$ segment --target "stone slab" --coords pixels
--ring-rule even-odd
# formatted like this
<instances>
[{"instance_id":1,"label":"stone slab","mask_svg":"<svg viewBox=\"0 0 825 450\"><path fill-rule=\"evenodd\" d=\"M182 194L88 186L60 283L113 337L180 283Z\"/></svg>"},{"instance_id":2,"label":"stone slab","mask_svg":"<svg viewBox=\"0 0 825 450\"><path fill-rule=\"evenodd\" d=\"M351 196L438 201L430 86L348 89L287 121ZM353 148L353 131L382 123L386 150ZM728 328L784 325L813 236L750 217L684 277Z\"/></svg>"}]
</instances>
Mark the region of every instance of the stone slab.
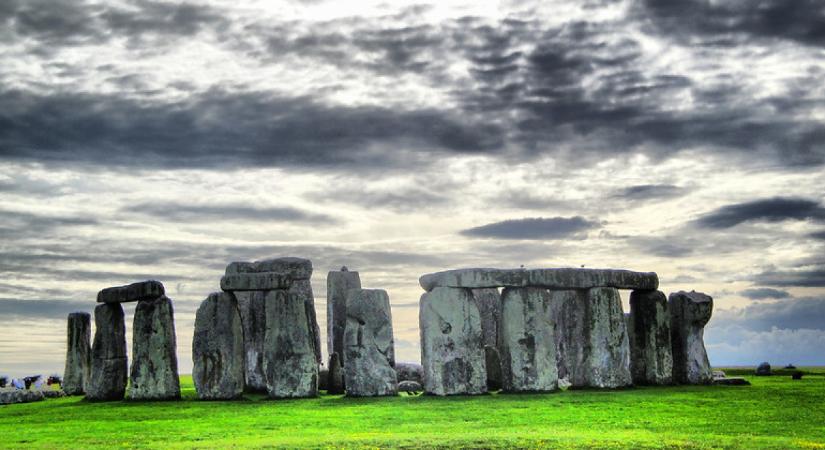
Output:
<instances>
[{"instance_id":1,"label":"stone slab","mask_svg":"<svg viewBox=\"0 0 825 450\"><path fill-rule=\"evenodd\" d=\"M744 386L751 385L751 383L746 379L742 377L727 377L723 378L714 378L712 382L715 385L723 385Z\"/></svg>"},{"instance_id":2,"label":"stone slab","mask_svg":"<svg viewBox=\"0 0 825 450\"><path fill-rule=\"evenodd\" d=\"M220 284L222 290L227 292L236 291L262 291L284 289L288 289L291 285L293 280L288 276L274 272L261 272L259 273L242 273L228 274L222 277Z\"/></svg>"},{"instance_id":3,"label":"stone slab","mask_svg":"<svg viewBox=\"0 0 825 450\"><path fill-rule=\"evenodd\" d=\"M133 302L143 300L152 300L160 297L165 294L165 288L161 282L154 280L148 280L146 281L138 282L127 285L107 288L100 291L97 296L97 302L102 303L114 303Z\"/></svg>"},{"instance_id":4,"label":"stone slab","mask_svg":"<svg viewBox=\"0 0 825 450\"><path fill-rule=\"evenodd\" d=\"M307 280L311 278L313 270L311 261L307 259L295 257L281 257L268 259L252 262L232 262L226 268L225 275L249 273L265 273L269 272L283 275L293 280Z\"/></svg>"},{"instance_id":5,"label":"stone slab","mask_svg":"<svg viewBox=\"0 0 825 450\"><path fill-rule=\"evenodd\" d=\"M472 268L445 271L423 275L419 280L421 287L428 292L437 287L472 288L470 289L505 287L542 287L552 289L588 289L596 287L610 287L620 289L654 290L658 288L658 275L652 272L636 272L628 270L565 268L519 269Z\"/></svg>"}]
</instances>

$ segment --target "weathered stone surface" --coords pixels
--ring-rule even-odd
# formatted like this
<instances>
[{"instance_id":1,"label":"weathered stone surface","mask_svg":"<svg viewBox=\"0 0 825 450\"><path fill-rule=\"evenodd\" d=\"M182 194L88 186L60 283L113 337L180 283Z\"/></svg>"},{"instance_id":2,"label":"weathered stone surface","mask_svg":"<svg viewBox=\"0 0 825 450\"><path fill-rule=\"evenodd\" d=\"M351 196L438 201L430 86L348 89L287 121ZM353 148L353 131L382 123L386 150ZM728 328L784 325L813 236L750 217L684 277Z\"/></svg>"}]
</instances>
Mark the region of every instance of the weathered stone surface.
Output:
<instances>
[{"instance_id":1,"label":"weathered stone surface","mask_svg":"<svg viewBox=\"0 0 825 450\"><path fill-rule=\"evenodd\" d=\"M271 272L263 272L261 273L245 273L227 274L221 278L221 289L228 292L235 291L263 291L289 288L292 283L292 279L282 274Z\"/></svg>"},{"instance_id":2,"label":"weathered stone surface","mask_svg":"<svg viewBox=\"0 0 825 450\"><path fill-rule=\"evenodd\" d=\"M329 370L326 368L319 368L318 375L318 389L322 391L327 391L329 387Z\"/></svg>"},{"instance_id":3,"label":"weathered stone surface","mask_svg":"<svg viewBox=\"0 0 825 450\"><path fill-rule=\"evenodd\" d=\"M90 377L91 359L91 347L90 343L91 333L91 315L82 311L68 314L67 333L67 350L65 368L61 385L64 392L68 395L81 395L85 393L84 386Z\"/></svg>"},{"instance_id":4,"label":"weathered stone surface","mask_svg":"<svg viewBox=\"0 0 825 450\"><path fill-rule=\"evenodd\" d=\"M150 300L158 298L165 294L164 286L161 282L152 280L138 282L123 286L111 287L102 290L98 293L97 302L104 303L115 303L132 302L142 300Z\"/></svg>"},{"instance_id":5,"label":"weathered stone surface","mask_svg":"<svg viewBox=\"0 0 825 450\"><path fill-rule=\"evenodd\" d=\"M45 397L42 391L36 390L8 389L2 389L0 392L0 405L35 402L44 400Z\"/></svg>"},{"instance_id":6,"label":"weathered stone surface","mask_svg":"<svg viewBox=\"0 0 825 450\"><path fill-rule=\"evenodd\" d=\"M340 363L340 358L337 353L333 353L330 357L329 362L329 374L327 390L330 395L339 395L345 393L344 375L342 367Z\"/></svg>"},{"instance_id":7,"label":"weathered stone surface","mask_svg":"<svg viewBox=\"0 0 825 450\"><path fill-rule=\"evenodd\" d=\"M752 385L749 381L744 378L740 377L726 377L724 378L715 378L711 381L715 385L732 385L737 386L748 385Z\"/></svg>"},{"instance_id":8,"label":"weathered stone surface","mask_svg":"<svg viewBox=\"0 0 825 450\"><path fill-rule=\"evenodd\" d=\"M772 370L771 365L767 362L763 362L756 368L755 373L755 375L762 376L767 376L772 374Z\"/></svg>"},{"instance_id":9,"label":"weathered stone surface","mask_svg":"<svg viewBox=\"0 0 825 450\"><path fill-rule=\"evenodd\" d=\"M594 288L587 290L571 290L551 291L551 316L556 325L555 332L557 348L558 376L570 383L571 387L617 388L631 385L629 342L619 292L614 288Z\"/></svg>"},{"instance_id":10,"label":"weathered stone surface","mask_svg":"<svg viewBox=\"0 0 825 450\"><path fill-rule=\"evenodd\" d=\"M310 260L302 258L292 257L281 257L252 262L232 262L226 268L225 275L236 274L268 272L277 273L285 276L292 280L310 280L313 270L313 268Z\"/></svg>"},{"instance_id":11,"label":"weathered stone surface","mask_svg":"<svg viewBox=\"0 0 825 450\"><path fill-rule=\"evenodd\" d=\"M422 363L424 370L424 388L427 393L436 395L479 394L486 392L486 366L480 315L469 289L437 287L421 296L419 317L420 327Z\"/></svg>"},{"instance_id":12,"label":"weathered stone surface","mask_svg":"<svg viewBox=\"0 0 825 450\"><path fill-rule=\"evenodd\" d=\"M232 293L216 292L209 295L197 309L192 347L193 367L193 380L199 398L205 400L227 400L240 398L243 392L245 379L243 329L237 300Z\"/></svg>"},{"instance_id":13,"label":"weathered stone surface","mask_svg":"<svg viewBox=\"0 0 825 450\"><path fill-rule=\"evenodd\" d=\"M503 388L503 377L501 367L502 364L500 354L496 347L485 345L484 349L485 351L485 365L487 373L487 387L489 391L499 390Z\"/></svg>"},{"instance_id":14,"label":"weathered stone surface","mask_svg":"<svg viewBox=\"0 0 825 450\"><path fill-rule=\"evenodd\" d=\"M126 348L124 313L121 303L102 303L95 308L95 321L96 329L92 349L90 377L85 386L87 400L97 401L122 400L126 390L128 366Z\"/></svg>"},{"instance_id":15,"label":"weathered stone surface","mask_svg":"<svg viewBox=\"0 0 825 450\"><path fill-rule=\"evenodd\" d=\"M530 287L531 288L505 288L502 294L502 310L499 325L499 345L501 362L502 388L508 392L544 392L558 389L558 373L556 356L555 327L551 312L553 296L547 289Z\"/></svg>"},{"instance_id":16,"label":"weathered stone surface","mask_svg":"<svg viewBox=\"0 0 825 450\"><path fill-rule=\"evenodd\" d=\"M264 291L239 291L234 293L237 299L243 328L245 362L246 372L245 389L250 392L266 392L266 385L263 367L264 341L266 328L265 315Z\"/></svg>"},{"instance_id":17,"label":"weathered stone surface","mask_svg":"<svg viewBox=\"0 0 825 450\"><path fill-rule=\"evenodd\" d=\"M654 290L658 289L658 276L652 272L635 272L626 270L604 269L557 268L535 269L507 269L476 268L452 270L424 275L419 280L421 287L428 291L436 287L486 288L503 287L542 287L556 289L587 289L595 287L612 287L620 289Z\"/></svg>"},{"instance_id":18,"label":"weathered stone surface","mask_svg":"<svg viewBox=\"0 0 825 450\"><path fill-rule=\"evenodd\" d=\"M128 399L135 400L164 400L180 398L180 391L174 320L174 312L172 302L167 296L152 300L143 300L138 302L135 311L132 332L133 348Z\"/></svg>"},{"instance_id":19,"label":"weathered stone surface","mask_svg":"<svg viewBox=\"0 0 825 450\"><path fill-rule=\"evenodd\" d=\"M289 294L294 294L304 302L309 329L312 334L312 341L314 354L318 365L322 364L322 358L320 334L320 329L317 320L313 293L310 281L306 279L294 281L288 291Z\"/></svg>"},{"instance_id":20,"label":"weathered stone surface","mask_svg":"<svg viewBox=\"0 0 825 450\"><path fill-rule=\"evenodd\" d=\"M399 383L403 381L414 381L423 385L424 373L423 367L421 364L413 362L405 362L399 361L395 363L394 368L396 372Z\"/></svg>"},{"instance_id":21,"label":"weathered stone surface","mask_svg":"<svg viewBox=\"0 0 825 450\"><path fill-rule=\"evenodd\" d=\"M473 300L479 310L481 320L484 343L485 346L497 347L498 343L498 324L501 313L501 295L497 288L472 289Z\"/></svg>"},{"instance_id":22,"label":"weathered stone surface","mask_svg":"<svg viewBox=\"0 0 825 450\"><path fill-rule=\"evenodd\" d=\"M327 345L329 354L337 353L340 355L344 355L344 347L343 340L346 323L346 294L348 290L361 288L360 277L358 271L348 271L346 267L342 267L341 271L329 271L327 278L327 336L328 340Z\"/></svg>"},{"instance_id":23,"label":"weathered stone surface","mask_svg":"<svg viewBox=\"0 0 825 450\"><path fill-rule=\"evenodd\" d=\"M713 370L712 373L713 380L714 379L726 378L726 375L724 371L720 370Z\"/></svg>"},{"instance_id":24,"label":"weathered stone surface","mask_svg":"<svg viewBox=\"0 0 825 450\"><path fill-rule=\"evenodd\" d=\"M305 299L295 293L288 293L282 289L266 292L265 299L266 329L264 345L264 370L269 398L291 398L316 396L318 388L318 365L315 354L313 333L310 329Z\"/></svg>"},{"instance_id":25,"label":"weathered stone surface","mask_svg":"<svg viewBox=\"0 0 825 450\"><path fill-rule=\"evenodd\" d=\"M673 377L675 382L685 384L710 384L712 380L712 370L707 355L703 339L704 328L712 316L713 301L711 297L694 291L688 292L680 291L669 295L669 308L671 316L671 335L673 362Z\"/></svg>"},{"instance_id":26,"label":"weathered stone surface","mask_svg":"<svg viewBox=\"0 0 825 450\"><path fill-rule=\"evenodd\" d=\"M347 293L347 318L344 339L346 357L344 367L346 395L356 397L389 396L397 394L397 376L394 368L394 342L389 298L386 291L378 289L350 289Z\"/></svg>"},{"instance_id":27,"label":"weathered stone surface","mask_svg":"<svg viewBox=\"0 0 825 450\"><path fill-rule=\"evenodd\" d=\"M418 382L410 380L406 380L398 383L398 392L405 392L409 394L418 393L423 391L422 385Z\"/></svg>"},{"instance_id":28,"label":"weathered stone surface","mask_svg":"<svg viewBox=\"0 0 825 450\"><path fill-rule=\"evenodd\" d=\"M645 385L664 385L671 384L673 380L673 363L671 343L670 316L667 299L662 291L642 291L636 290L631 293L630 300L630 313L628 321L628 329L631 357L631 372L634 384Z\"/></svg>"}]
</instances>

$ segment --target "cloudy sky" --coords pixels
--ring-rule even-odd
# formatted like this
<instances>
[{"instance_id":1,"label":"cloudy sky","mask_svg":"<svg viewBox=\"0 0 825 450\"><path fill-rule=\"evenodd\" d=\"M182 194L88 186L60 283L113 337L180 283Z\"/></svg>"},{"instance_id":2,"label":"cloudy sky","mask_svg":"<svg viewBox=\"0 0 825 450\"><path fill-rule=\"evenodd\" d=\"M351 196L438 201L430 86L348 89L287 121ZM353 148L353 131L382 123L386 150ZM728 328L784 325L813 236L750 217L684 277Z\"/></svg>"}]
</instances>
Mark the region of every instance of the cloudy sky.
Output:
<instances>
[{"instance_id":1,"label":"cloudy sky","mask_svg":"<svg viewBox=\"0 0 825 450\"><path fill-rule=\"evenodd\" d=\"M664 292L695 289L713 295L716 307L705 337L713 364L825 364L825 49L825 6L818 0L640 0L409 2L257 1L164 2L160 1L2 0L0 10L0 373L17 374L62 372L67 312L92 309L98 289L148 278L160 279L175 302L181 372L189 372L195 307L217 286L228 261L303 255L314 262L313 284L322 330L325 323L326 272L344 265L360 272L364 286L387 289L392 302L398 359L418 360L418 276L456 267L609 267L658 272Z\"/></svg>"}]
</instances>

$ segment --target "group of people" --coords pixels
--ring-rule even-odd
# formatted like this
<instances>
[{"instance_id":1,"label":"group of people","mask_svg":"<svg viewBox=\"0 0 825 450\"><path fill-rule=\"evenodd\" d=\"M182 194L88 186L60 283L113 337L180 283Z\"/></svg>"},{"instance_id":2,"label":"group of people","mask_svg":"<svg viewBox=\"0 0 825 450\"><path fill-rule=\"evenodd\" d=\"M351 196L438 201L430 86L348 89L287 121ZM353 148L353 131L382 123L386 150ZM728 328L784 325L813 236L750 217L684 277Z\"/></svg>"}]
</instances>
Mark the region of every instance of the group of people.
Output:
<instances>
[{"instance_id":1,"label":"group of people","mask_svg":"<svg viewBox=\"0 0 825 450\"><path fill-rule=\"evenodd\" d=\"M48 386L61 383L61 378L57 375L53 375L49 377L44 381L42 375L36 375L22 378L13 378L9 380L9 378L5 376L0 376L0 388L26 389L27 390L32 388L33 385L35 389L42 389L44 384Z\"/></svg>"}]
</instances>

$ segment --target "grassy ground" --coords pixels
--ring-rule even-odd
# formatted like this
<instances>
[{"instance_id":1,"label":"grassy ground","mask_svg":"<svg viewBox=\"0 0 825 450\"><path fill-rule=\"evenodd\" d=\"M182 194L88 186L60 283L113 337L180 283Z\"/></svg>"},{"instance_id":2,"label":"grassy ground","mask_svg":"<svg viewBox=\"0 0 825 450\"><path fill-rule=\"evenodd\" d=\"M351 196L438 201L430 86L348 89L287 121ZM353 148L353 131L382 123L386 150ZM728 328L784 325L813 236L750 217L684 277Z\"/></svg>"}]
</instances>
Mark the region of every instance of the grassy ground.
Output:
<instances>
[{"instance_id":1,"label":"grassy ground","mask_svg":"<svg viewBox=\"0 0 825 450\"><path fill-rule=\"evenodd\" d=\"M0 448L179 447L217 448L238 447L438 447L509 448L513 447L616 448L825 448L825 369L809 369L802 381L792 381L788 375L768 377L748 377L754 385L747 387L704 386L630 389L618 391L569 391L543 395L493 395L441 398L419 396L372 399L352 399L326 395L315 399L268 401L256 396L237 402L197 402L190 377L182 377L184 402L142 402L88 403L76 397L0 407Z\"/></svg>"}]
</instances>

